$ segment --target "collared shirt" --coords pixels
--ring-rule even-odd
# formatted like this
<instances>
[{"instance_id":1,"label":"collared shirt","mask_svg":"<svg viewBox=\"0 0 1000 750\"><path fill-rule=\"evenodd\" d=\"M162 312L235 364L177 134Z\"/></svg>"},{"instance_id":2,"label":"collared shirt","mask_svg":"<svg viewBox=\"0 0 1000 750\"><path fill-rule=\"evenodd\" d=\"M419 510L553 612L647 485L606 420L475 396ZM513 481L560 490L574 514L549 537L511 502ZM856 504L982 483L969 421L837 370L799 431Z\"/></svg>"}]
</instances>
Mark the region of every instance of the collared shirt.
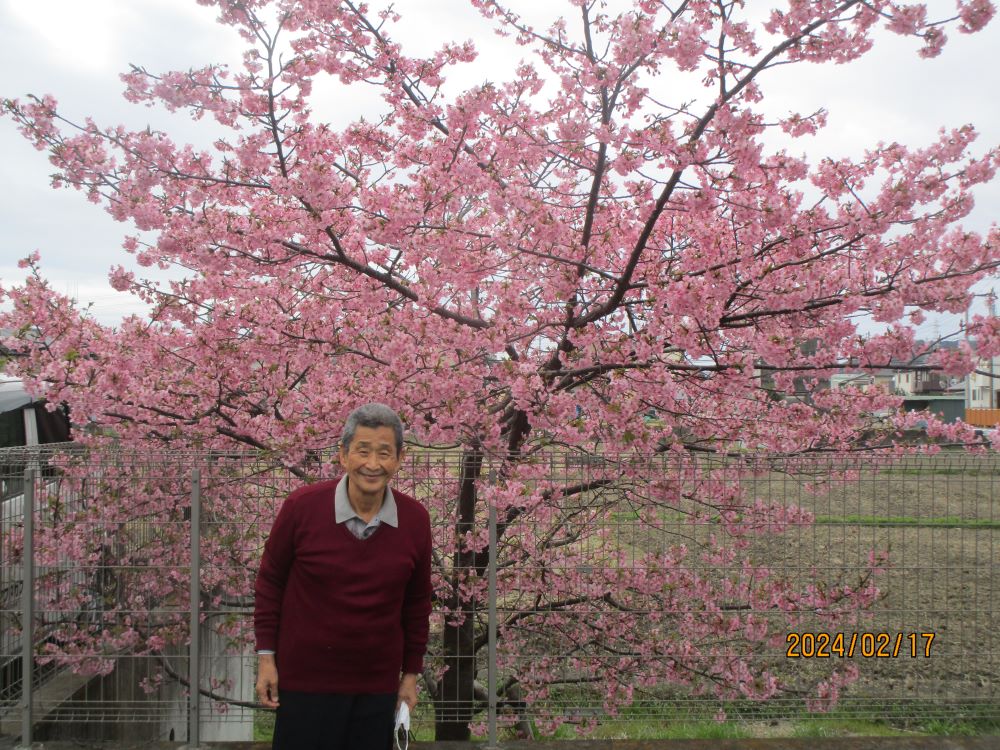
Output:
<instances>
[{"instance_id":1,"label":"collared shirt","mask_svg":"<svg viewBox=\"0 0 1000 750\"><path fill-rule=\"evenodd\" d=\"M337 524L345 523L347 528L356 538L364 540L371 536L383 522L398 529L398 515L395 499L390 488L386 487L382 505L374 517L367 523L358 516L351 505L348 494L348 477L346 473L338 483L335 492L335 520Z\"/></svg>"},{"instance_id":2,"label":"collared shirt","mask_svg":"<svg viewBox=\"0 0 1000 750\"><path fill-rule=\"evenodd\" d=\"M358 539L364 540L370 537L383 522L398 529L398 514L396 502L391 490L387 485L381 507L374 517L367 523L358 516L351 505L348 494L348 477L346 473L336 485L334 501L335 521L338 524L344 523L349 531ZM258 651L258 655L274 654L272 650L263 649Z\"/></svg>"}]
</instances>

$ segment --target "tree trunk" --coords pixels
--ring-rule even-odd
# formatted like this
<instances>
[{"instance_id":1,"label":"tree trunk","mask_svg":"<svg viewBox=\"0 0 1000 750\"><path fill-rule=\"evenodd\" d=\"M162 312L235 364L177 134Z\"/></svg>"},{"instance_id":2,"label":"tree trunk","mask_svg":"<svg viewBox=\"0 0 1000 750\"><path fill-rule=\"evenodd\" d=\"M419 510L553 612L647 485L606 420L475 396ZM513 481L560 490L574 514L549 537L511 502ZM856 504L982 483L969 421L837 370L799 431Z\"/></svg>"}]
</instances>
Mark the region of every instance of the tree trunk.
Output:
<instances>
[{"instance_id":1,"label":"tree trunk","mask_svg":"<svg viewBox=\"0 0 1000 750\"><path fill-rule=\"evenodd\" d=\"M442 652L446 669L435 697L435 737L437 741L468 741L471 735L469 726L474 714L476 669L475 646L475 613L476 601L461 594L459 584L463 578L472 574L476 561L476 555L464 547L464 536L474 529L477 498L476 482L482 471L482 452L474 448L464 452L462 460L456 529L457 540L452 578L452 593L448 600L449 608L454 612L460 611L465 616L446 620L442 635Z\"/></svg>"}]
</instances>

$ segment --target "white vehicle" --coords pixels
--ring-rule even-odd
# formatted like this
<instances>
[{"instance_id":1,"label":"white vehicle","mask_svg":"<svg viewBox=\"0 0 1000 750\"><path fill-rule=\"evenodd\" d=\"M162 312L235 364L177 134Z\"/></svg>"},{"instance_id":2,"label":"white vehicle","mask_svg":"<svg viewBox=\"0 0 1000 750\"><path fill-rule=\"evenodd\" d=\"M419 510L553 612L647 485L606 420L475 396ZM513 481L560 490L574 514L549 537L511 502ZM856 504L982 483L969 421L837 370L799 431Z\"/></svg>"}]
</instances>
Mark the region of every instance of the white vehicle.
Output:
<instances>
[{"instance_id":1,"label":"white vehicle","mask_svg":"<svg viewBox=\"0 0 1000 750\"><path fill-rule=\"evenodd\" d=\"M23 456L17 459L10 449L28 448L40 445L69 441L69 421L64 409L50 411L46 408L44 400L37 399L28 394L21 380L0 377L0 499L4 521L14 517L20 517L23 486ZM4 460L5 454L9 460Z\"/></svg>"},{"instance_id":2,"label":"white vehicle","mask_svg":"<svg viewBox=\"0 0 1000 750\"><path fill-rule=\"evenodd\" d=\"M0 381L0 449L23 446L32 446L69 440L69 422L64 410L49 411L45 406L45 402L28 394L21 380L3 377Z\"/></svg>"}]
</instances>

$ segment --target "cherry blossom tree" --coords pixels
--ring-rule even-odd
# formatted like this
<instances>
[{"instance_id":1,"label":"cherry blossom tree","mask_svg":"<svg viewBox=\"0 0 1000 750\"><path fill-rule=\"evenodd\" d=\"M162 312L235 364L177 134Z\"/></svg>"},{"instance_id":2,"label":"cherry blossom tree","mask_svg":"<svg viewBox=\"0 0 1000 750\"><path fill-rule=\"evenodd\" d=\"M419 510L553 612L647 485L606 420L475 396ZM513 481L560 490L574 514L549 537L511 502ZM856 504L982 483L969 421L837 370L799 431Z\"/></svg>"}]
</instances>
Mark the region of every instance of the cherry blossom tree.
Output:
<instances>
[{"instance_id":1,"label":"cherry blossom tree","mask_svg":"<svg viewBox=\"0 0 1000 750\"><path fill-rule=\"evenodd\" d=\"M908 419L894 415L884 433L872 429L871 414L899 407L891 393L821 387L822 379L846 366L865 371L911 361L921 352L913 332L924 311L965 311L972 286L1000 264L996 226L985 236L963 229L976 186L993 179L1000 151L974 147L975 129L963 125L919 146L875 142L858 158L804 157L796 145L825 126L826 112L775 112L767 107L768 79L779 66L834 65L864 56L884 29L921 40L920 56L938 55L950 32L978 32L995 12L986 0L959 0L952 17L931 18L923 5L883 0L791 0L766 4L721 0L568 0L548 24L534 25L500 1L469 0L511 46L510 75L457 91L448 81L478 54L473 43L444 42L432 56L412 57L394 38L402 19L391 9L341 1L200 0L240 33L247 49L241 66L212 65L162 74L137 67L123 75L128 101L187 113L225 133L206 148L174 142L167 132L71 120L50 96L4 101L4 112L54 164L54 186L76 188L132 229L123 246L139 266L174 269L176 281L156 283L121 265L110 271L112 285L151 304L151 313L105 328L46 283L37 254L24 259L27 281L4 287L0 325L13 329L14 370L41 392L133 444L256 449L275 455L299 477L317 476L313 451L333 445L348 411L373 397L395 406L421 444L462 450L461 471L427 498L443 526L439 540L440 664L425 675L441 739L465 739L483 696L471 657L485 646L481 620L466 613L485 597L487 504L498 511L501 597L511 606L501 623L501 700L539 702L561 683L580 683L589 668L609 708L628 702L636 689L672 683L726 697L764 699L800 688L824 705L855 675L835 665L808 685L790 686L753 660L780 635L761 611L843 617L876 599L877 554L860 580L836 586L795 586L751 558L750 539L810 521L807 512L746 497L731 484L696 471L698 456L846 451L891 437ZM716 524L711 539L628 553L607 540L607 517L624 501L655 531L667 507ZM374 87L383 105L337 130L316 115L315 85L334 81L346 92ZM650 485L630 461L616 459L556 482L542 457L595 454L672 457L671 468ZM975 368L971 350L934 351L922 367L960 375ZM982 356L1000 352L1000 331L994 318L970 321ZM569 632L573 665L517 655L558 652ZM930 420L931 434L957 439L968 433ZM246 578L215 584L233 596L246 595ZM887 324L883 333L862 336L861 318ZM699 574L695 559L729 572ZM678 100L679 80L694 84L691 96Z\"/></svg>"}]
</instances>

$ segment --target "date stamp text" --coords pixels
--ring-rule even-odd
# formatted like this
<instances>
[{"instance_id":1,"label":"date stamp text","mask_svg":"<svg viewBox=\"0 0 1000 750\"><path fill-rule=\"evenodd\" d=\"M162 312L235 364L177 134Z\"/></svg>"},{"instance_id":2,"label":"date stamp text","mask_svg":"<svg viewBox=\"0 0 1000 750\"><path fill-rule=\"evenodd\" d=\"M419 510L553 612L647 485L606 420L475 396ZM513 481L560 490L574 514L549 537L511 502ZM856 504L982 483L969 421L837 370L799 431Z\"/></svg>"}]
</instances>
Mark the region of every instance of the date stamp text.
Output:
<instances>
[{"instance_id":1,"label":"date stamp text","mask_svg":"<svg viewBox=\"0 0 1000 750\"><path fill-rule=\"evenodd\" d=\"M930 657L932 644L936 636L934 632L907 633L871 632L845 632L831 633L830 632L789 632L786 636L786 658L852 658L856 656L867 658Z\"/></svg>"}]
</instances>

